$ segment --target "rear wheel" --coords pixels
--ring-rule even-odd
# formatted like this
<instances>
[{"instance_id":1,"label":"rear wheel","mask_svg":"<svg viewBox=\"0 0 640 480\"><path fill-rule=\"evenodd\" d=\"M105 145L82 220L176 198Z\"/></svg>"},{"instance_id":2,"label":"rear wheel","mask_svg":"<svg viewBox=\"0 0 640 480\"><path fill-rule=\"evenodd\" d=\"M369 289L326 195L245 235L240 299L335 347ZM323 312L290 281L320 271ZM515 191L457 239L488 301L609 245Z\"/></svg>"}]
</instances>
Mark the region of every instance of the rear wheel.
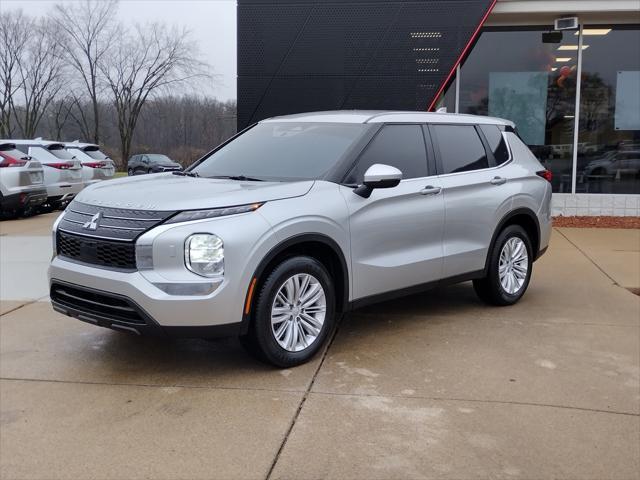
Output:
<instances>
[{"instance_id":1,"label":"rear wheel","mask_svg":"<svg viewBox=\"0 0 640 480\"><path fill-rule=\"evenodd\" d=\"M263 283L255 300L254 316L248 334L242 338L243 345L258 358L279 367L291 367L307 362L322 348L335 324L335 296L333 282L324 266L312 257L298 256L283 261L270 273Z\"/></svg>"},{"instance_id":2,"label":"rear wheel","mask_svg":"<svg viewBox=\"0 0 640 480\"><path fill-rule=\"evenodd\" d=\"M524 294L531 278L533 254L530 240L525 230L518 225L509 225L498 236L492 250L489 254L488 274L485 278L474 280L473 285L478 296L485 302L489 304L501 306L511 305L517 302Z\"/></svg>"}]
</instances>

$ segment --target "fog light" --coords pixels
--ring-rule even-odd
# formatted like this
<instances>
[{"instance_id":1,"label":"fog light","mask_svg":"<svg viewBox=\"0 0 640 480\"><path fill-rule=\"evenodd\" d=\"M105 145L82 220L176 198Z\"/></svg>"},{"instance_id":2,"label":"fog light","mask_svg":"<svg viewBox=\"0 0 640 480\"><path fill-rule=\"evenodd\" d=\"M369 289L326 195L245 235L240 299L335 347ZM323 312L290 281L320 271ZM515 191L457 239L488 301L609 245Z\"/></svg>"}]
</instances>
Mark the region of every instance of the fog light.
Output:
<instances>
[{"instance_id":1,"label":"fog light","mask_svg":"<svg viewBox=\"0 0 640 480\"><path fill-rule=\"evenodd\" d=\"M192 272L205 277L214 277L224 275L224 249L222 240L217 235L201 233L192 235L185 240L185 265Z\"/></svg>"}]
</instances>

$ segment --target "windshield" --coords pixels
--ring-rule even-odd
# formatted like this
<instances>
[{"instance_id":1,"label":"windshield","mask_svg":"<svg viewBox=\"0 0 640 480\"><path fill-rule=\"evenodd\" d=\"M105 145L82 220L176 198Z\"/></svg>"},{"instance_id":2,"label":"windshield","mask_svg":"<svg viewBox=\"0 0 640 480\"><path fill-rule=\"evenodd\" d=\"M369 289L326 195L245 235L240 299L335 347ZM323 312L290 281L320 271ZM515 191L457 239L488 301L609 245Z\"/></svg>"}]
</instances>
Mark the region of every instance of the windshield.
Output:
<instances>
[{"instance_id":1,"label":"windshield","mask_svg":"<svg viewBox=\"0 0 640 480\"><path fill-rule=\"evenodd\" d=\"M173 162L170 158L165 155L159 154L148 154L149 161L152 163L173 163Z\"/></svg>"},{"instance_id":2,"label":"windshield","mask_svg":"<svg viewBox=\"0 0 640 480\"><path fill-rule=\"evenodd\" d=\"M72 160L74 157L74 155L62 147L55 147L47 149L54 155L54 156L60 159L65 160Z\"/></svg>"},{"instance_id":3,"label":"windshield","mask_svg":"<svg viewBox=\"0 0 640 480\"><path fill-rule=\"evenodd\" d=\"M351 124L267 122L255 126L217 151L192 170L204 177L227 176L241 176L264 180L286 181L291 180L316 179L321 177L344 156L348 149L369 127L364 124Z\"/></svg>"},{"instance_id":4,"label":"windshield","mask_svg":"<svg viewBox=\"0 0 640 480\"><path fill-rule=\"evenodd\" d=\"M0 152L2 152L8 156L13 158L16 159L27 159L30 157L24 153L23 152L13 148L6 148L0 147Z\"/></svg>"},{"instance_id":5,"label":"windshield","mask_svg":"<svg viewBox=\"0 0 640 480\"><path fill-rule=\"evenodd\" d=\"M58 162L58 158L53 155L52 152L42 147L30 147L30 154L39 161L43 163L51 163Z\"/></svg>"},{"instance_id":6,"label":"windshield","mask_svg":"<svg viewBox=\"0 0 640 480\"><path fill-rule=\"evenodd\" d=\"M95 160L105 160L109 158L106 154L97 149L93 150L88 147L84 149L77 149L76 147L72 147L73 149L81 152L87 156ZM75 150L73 153L76 154Z\"/></svg>"}]
</instances>

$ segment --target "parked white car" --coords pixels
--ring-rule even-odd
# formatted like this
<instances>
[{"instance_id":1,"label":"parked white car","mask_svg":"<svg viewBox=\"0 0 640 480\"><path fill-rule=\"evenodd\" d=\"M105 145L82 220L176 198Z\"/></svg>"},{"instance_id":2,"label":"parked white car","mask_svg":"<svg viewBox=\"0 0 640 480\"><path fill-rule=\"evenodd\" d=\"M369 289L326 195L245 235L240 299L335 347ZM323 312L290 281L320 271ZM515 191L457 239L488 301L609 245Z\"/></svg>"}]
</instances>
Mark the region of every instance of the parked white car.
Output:
<instances>
[{"instance_id":1,"label":"parked white car","mask_svg":"<svg viewBox=\"0 0 640 480\"><path fill-rule=\"evenodd\" d=\"M15 144L0 139L0 216L27 215L35 208L46 201L47 195L43 180L43 168L39 161L16 149Z\"/></svg>"},{"instance_id":2,"label":"parked white car","mask_svg":"<svg viewBox=\"0 0 640 480\"><path fill-rule=\"evenodd\" d=\"M115 164L106 154L101 151L98 145L90 143L80 143L77 139L76 141L65 144L66 149L82 162L82 171L83 181L86 186L103 180L107 180L113 178L115 171Z\"/></svg>"},{"instance_id":3,"label":"parked white car","mask_svg":"<svg viewBox=\"0 0 640 480\"><path fill-rule=\"evenodd\" d=\"M44 181L47 192L47 204L53 208L61 208L75 197L84 187L82 173L82 164L73 154L66 150L63 143L38 139L31 140L7 140L15 145L18 150L34 158L43 165Z\"/></svg>"}]
</instances>

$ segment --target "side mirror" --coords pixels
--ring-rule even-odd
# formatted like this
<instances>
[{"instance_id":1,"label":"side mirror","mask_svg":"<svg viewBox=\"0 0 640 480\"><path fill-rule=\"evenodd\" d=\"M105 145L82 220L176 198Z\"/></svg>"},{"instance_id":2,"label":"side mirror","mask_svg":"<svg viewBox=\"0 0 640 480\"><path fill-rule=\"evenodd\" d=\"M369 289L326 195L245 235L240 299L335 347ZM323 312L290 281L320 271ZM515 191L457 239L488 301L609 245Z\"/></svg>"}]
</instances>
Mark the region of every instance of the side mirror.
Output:
<instances>
[{"instance_id":1,"label":"side mirror","mask_svg":"<svg viewBox=\"0 0 640 480\"><path fill-rule=\"evenodd\" d=\"M364 182L354 190L354 193L364 198L369 198L373 190L377 188L392 188L397 186L402 179L402 172L395 167L383 164L374 164L367 169L364 175Z\"/></svg>"}]
</instances>

